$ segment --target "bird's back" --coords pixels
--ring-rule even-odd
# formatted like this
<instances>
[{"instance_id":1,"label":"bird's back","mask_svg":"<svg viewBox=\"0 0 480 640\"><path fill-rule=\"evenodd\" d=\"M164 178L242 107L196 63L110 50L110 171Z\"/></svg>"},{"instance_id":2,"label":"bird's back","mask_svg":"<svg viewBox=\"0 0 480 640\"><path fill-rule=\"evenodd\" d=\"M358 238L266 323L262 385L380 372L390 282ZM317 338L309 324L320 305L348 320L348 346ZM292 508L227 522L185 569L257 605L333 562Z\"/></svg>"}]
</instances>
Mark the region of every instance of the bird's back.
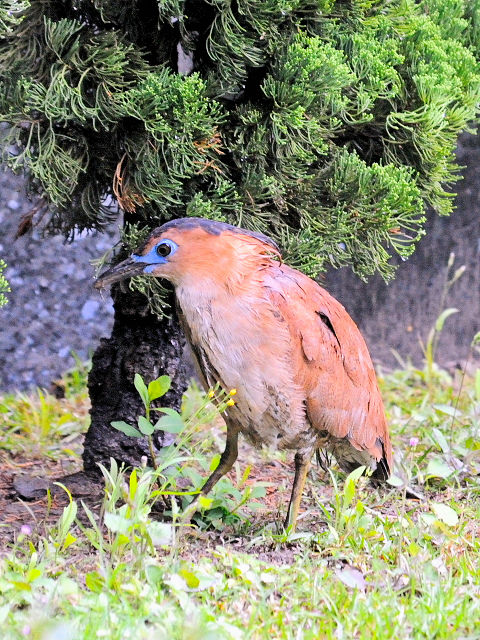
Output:
<instances>
[{"instance_id":1,"label":"bird's back","mask_svg":"<svg viewBox=\"0 0 480 640\"><path fill-rule=\"evenodd\" d=\"M319 433L325 432L325 445L335 456L339 464L347 471L364 464L375 469L374 475L380 479L388 478L392 463L391 447L382 399L380 394L374 369L366 344L358 328L343 306L324 289L302 273L282 264L273 266L264 281L272 304L283 317L289 328L292 348L292 367L296 372L296 382L304 389L306 412L309 421Z\"/></svg>"}]
</instances>

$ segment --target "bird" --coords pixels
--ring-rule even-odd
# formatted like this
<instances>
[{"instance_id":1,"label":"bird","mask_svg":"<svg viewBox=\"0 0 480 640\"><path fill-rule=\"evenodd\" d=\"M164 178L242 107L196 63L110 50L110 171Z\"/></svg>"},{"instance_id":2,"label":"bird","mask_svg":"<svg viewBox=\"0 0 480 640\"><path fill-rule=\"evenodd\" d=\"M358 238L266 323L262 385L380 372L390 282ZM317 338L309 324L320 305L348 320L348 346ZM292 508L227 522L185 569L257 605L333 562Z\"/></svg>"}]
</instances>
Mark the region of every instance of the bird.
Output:
<instances>
[{"instance_id":1,"label":"bird","mask_svg":"<svg viewBox=\"0 0 480 640\"><path fill-rule=\"evenodd\" d=\"M174 219L153 230L142 245L128 258L99 276L95 286L103 288L117 281L143 274L168 280L174 287L178 317L192 352L200 380L207 391L217 385L226 392L235 388L235 399L224 414L227 429L226 442L219 464L201 488L199 495L205 495L233 466L238 456L238 438L241 433L256 447L269 445L294 452L295 474L284 527L289 533L295 530L305 483L313 455L324 465L333 456L342 470L348 473L362 466L374 481L387 481L392 468L392 450L384 408L374 368L365 342L358 328L343 306L314 280L283 262L280 249L268 235L210 219L187 217ZM196 509L196 498L187 509L191 518Z\"/></svg>"}]
</instances>

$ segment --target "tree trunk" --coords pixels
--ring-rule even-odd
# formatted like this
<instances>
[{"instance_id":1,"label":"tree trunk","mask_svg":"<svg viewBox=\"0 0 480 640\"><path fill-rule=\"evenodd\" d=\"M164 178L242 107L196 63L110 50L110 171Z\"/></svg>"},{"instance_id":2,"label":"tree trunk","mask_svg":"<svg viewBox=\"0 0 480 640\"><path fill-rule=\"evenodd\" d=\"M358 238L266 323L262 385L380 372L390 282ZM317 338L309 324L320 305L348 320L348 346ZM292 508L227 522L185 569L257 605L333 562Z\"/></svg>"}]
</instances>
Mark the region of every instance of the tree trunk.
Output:
<instances>
[{"instance_id":1,"label":"tree trunk","mask_svg":"<svg viewBox=\"0 0 480 640\"><path fill-rule=\"evenodd\" d=\"M88 384L91 402L91 424L85 439L83 457L85 473L99 474L98 463L108 466L110 457L131 466L139 466L143 455L149 456L147 440L129 437L109 425L112 421L123 420L135 426L138 415L144 415L143 405L133 383L135 373L140 373L147 384L160 375L168 374L173 381L171 389L161 400L161 405L179 409L182 397L192 373L191 365L184 358L185 340L175 315L173 304L171 317L160 320L150 312L146 298L142 294L130 291L124 283L111 286L115 312L113 331L110 338L102 340L94 355ZM173 440L172 435L156 432L156 447L168 446Z\"/></svg>"}]
</instances>

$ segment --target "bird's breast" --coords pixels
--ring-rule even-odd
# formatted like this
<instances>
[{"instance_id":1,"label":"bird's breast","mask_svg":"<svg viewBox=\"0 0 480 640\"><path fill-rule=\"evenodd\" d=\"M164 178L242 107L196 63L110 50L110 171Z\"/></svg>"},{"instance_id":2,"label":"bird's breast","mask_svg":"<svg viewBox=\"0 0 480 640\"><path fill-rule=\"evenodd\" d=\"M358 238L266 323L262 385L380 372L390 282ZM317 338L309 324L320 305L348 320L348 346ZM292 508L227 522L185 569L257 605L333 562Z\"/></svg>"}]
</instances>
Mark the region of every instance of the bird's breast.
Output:
<instances>
[{"instance_id":1,"label":"bird's breast","mask_svg":"<svg viewBox=\"0 0 480 640\"><path fill-rule=\"evenodd\" d=\"M303 390L294 381L291 363L291 343L288 328L281 315L262 298L234 297L225 294L214 297L202 295L178 288L177 298L186 335L207 388L219 383L224 390L236 389L235 405L229 408L226 416L227 422L235 423L255 445L269 444L284 448L300 448L305 440L304 446L309 446L316 437L306 418Z\"/></svg>"}]
</instances>

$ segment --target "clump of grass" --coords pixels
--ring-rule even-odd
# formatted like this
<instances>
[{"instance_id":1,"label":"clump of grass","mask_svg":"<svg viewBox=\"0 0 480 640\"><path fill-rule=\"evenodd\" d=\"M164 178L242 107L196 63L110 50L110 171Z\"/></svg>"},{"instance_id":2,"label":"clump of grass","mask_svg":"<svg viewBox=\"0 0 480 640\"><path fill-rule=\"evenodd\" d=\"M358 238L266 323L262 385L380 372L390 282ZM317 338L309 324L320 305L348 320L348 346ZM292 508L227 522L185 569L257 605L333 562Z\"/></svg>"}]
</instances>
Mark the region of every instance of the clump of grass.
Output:
<instances>
[{"instance_id":1,"label":"clump of grass","mask_svg":"<svg viewBox=\"0 0 480 640\"><path fill-rule=\"evenodd\" d=\"M428 334L425 345L421 343L425 359L425 366L423 372L423 376L431 392L437 376L443 372L436 364L436 354L439 338L444 328L446 320L451 316L459 312L457 308L445 308L449 291L462 276L467 268L463 265L454 270L455 255L452 251L449 256L445 272L443 286L440 296L438 310L438 316L434 324L431 328Z\"/></svg>"},{"instance_id":2,"label":"clump of grass","mask_svg":"<svg viewBox=\"0 0 480 640\"><path fill-rule=\"evenodd\" d=\"M18 456L38 460L45 458L57 460L66 455L78 459L81 453L81 435L88 429L90 404L87 389L87 376L91 362L84 362L73 352L75 366L60 379L54 382L51 392L40 388L28 393L7 393L0 396L0 456L2 451L12 456Z\"/></svg>"},{"instance_id":3,"label":"clump of grass","mask_svg":"<svg viewBox=\"0 0 480 640\"><path fill-rule=\"evenodd\" d=\"M229 546L218 546L211 550L196 539L183 552L173 546L172 525L152 520L146 504L154 485L153 470L132 474L129 479L114 465L106 472L107 490L103 505L103 519L90 512L87 526L74 527L70 502L54 531L36 540L25 537L0 561L0 607L7 639L29 636L46 640L53 637L163 638L320 638L424 638L478 637L480 613L478 561L479 541L468 534L462 512L455 521L436 507L383 513L364 489L362 479L352 476L333 503L327 542L316 534L309 541L300 537L266 553L262 546L263 560L258 559L253 546L248 554ZM118 501L127 495L127 502L118 508Z\"/></svg>"},{"instance_id":4,"label":"clump of grass","mask_svg":"<svg viewBox=\"0 0 480 640\"><path fill-rule=\"evenodd\" d=\"M63 455L78 457L81 450L79 436L87 430L89 422L89 403L86 394L70 395L64 398L58 399L46 390L38 389L33 393L6 394L0 397L0 431L2 435L0 442L0 452L7 452L11 455L28 457L32 459L39 459L43 457L58 459Z\"/></svg>"},{"instance_id":5,"label":"clump of grass","mask_svg":"<svg viewBox=\"0 0 480 640\"><path fill-rule=\"evenodd\" d=\"M466 378L465 370L450 372L437 368L434 387L430 376L425 376L428 362L424 370L409 365L380 379L381 384L389 415L399 445L396 452L397 471L418 484L435 488L448 478L450 482L467 483L480 472L480 459L478 453L480 449L480 374L478 370L473 377ZM472 339L470 355L477 351L480 343L480 333Z\"/></svg>"}]
</instances>

